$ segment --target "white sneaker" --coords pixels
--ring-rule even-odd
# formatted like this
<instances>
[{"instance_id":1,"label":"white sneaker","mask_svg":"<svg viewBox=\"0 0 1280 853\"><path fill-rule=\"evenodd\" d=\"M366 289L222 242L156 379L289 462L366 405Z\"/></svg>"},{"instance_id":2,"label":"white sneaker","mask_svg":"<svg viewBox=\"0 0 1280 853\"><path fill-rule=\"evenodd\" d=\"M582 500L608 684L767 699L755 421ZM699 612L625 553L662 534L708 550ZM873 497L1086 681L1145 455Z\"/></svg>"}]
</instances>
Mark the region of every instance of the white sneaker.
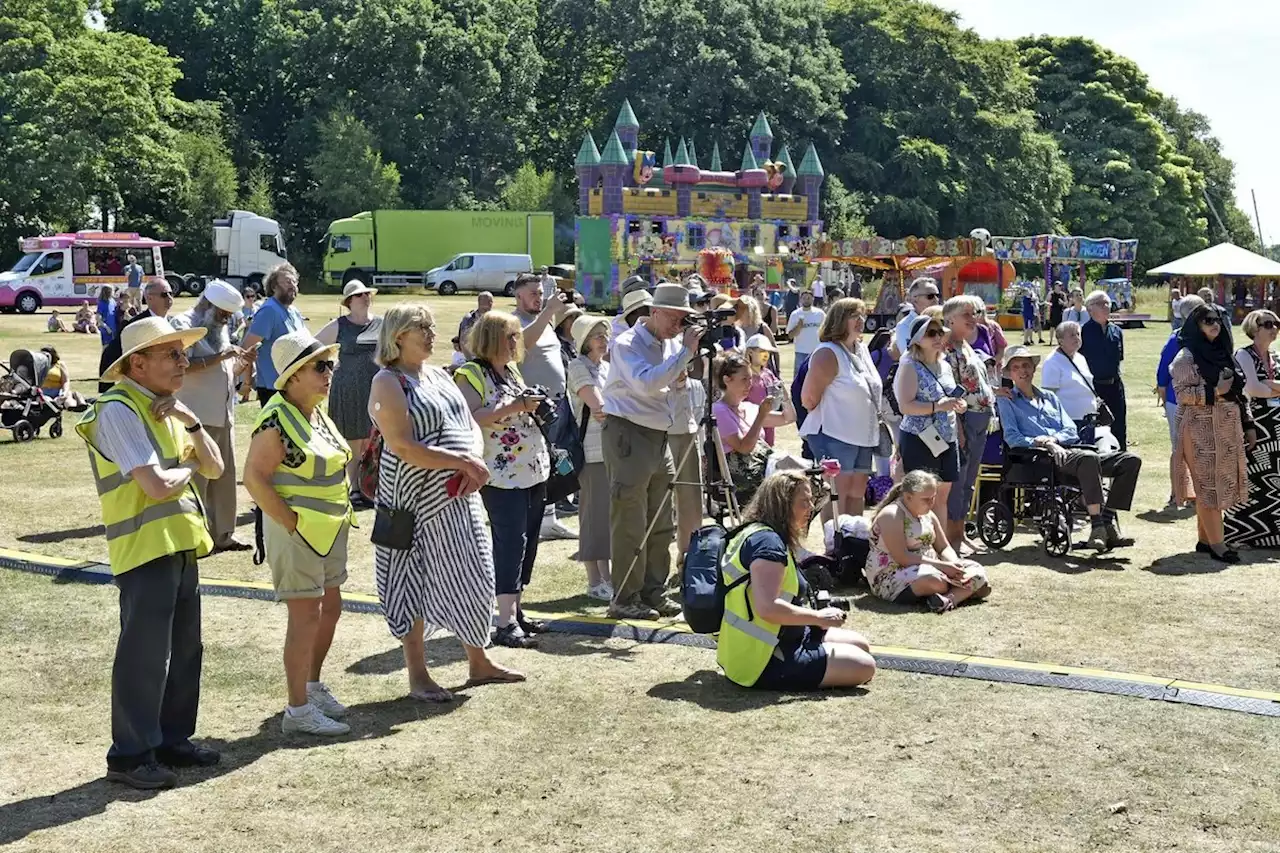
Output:
<instances>
[{"instance_id":1,"label":"white sneaker","mask_svg":"<svg viewBox=\"0 0 1280 853\"><path fill-rule=\"evenodd\" d=\"M565 526L558 521L547 517L543 522L540 529L540 539L545 541L556 540L578 540L578 534Z\"/></svg>"},{"instance_id":2,"label":"white sneaker","mask_svg":"<svg viewBox=\"0 0 1280 853\"><path fill-rule=\"evenodd\" d=\"M611 585L607 581L589 588L587 593L588 597L594 600L606 602L611 602L614 595L614 591Z\"/></svg>"},{"instance_id":3,"label":"white sneaker","mask_svg":"<svg viewBox=\"0 0 1280 853\"><path fill-rule=\"evenodd\" d=\"M295 715L286 710L282 718L282 731L286 734L299 733L326 736L337 736L349 733L350 728L347 724L331 719L313 705L309 704L302 713Z\"/></svg>"},{"instance_id":4,"label":"white sneaker","mask_svg":"<svg viewBox=\"0 0 1280 853\"><path fill-rule=\"evenodd\" d=\"M309 686L307 690L307 696L309 703L318 709L329 718L337 720L346 716L347 708L335 698L323 682L318 682L313 686Z\"/></svg>"}]
</instances>

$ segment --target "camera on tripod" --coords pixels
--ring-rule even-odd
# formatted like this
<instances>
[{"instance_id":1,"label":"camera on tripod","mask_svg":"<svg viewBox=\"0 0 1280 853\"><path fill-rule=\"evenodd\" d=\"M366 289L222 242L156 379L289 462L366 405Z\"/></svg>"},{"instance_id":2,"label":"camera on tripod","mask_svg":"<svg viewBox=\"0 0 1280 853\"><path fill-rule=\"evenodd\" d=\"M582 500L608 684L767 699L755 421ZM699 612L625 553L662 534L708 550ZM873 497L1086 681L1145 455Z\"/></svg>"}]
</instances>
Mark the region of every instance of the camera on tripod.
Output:
<instances>
[{"instance_id":1,"label":"camera on tripod","mask_svg":"<svg viewBox=\"0 0 1280 853\"><path fill-rule=\"evenodd\" d=\"M533 386L524 389L520 394L520 398L540 398L536 407L530 414L537 425L541 430L546 428L555 420L555 408L550 401L550 391L543 386Z\"/></svg>"},{"instance_id":2,"label":"camera on tripod","mask_svg":"<svg viewBox=\"0 0 1280 853\"><path fill-rule=\"evenodd\" d=\"M726 320L736 317L736 310L732 308L720 308L692 314L685 315L682 319L682 327L686 328L697 327L708 330L718 327Z\"/></svg>"}]
</instances>

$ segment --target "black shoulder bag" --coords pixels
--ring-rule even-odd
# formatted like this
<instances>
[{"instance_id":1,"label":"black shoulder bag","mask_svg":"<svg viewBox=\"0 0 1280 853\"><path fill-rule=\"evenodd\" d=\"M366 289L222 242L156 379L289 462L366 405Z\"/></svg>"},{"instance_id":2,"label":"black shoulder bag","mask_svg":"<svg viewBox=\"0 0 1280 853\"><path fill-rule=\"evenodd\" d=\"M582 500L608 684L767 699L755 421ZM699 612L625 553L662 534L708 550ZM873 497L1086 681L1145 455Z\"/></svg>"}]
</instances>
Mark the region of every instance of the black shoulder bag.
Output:
<instances>
[{"instance_id":1,"label":"black shoulder bag","mask_svg":"<svg viewBox=\"0 0 1280 853\"><path fill-rule=\"evenodd\" d=\"M412 549L414 533L415 514L407 509L390 507L379 502L375 507L375 517L371 535L371 541L373 545L399 551L406 551ZM396 469L396 479L392 487L393 495L403 467L406 463L402 459ZM405 377L397 370L401 385L407 396L410 390Z\"/></svg>"}]
</instances>

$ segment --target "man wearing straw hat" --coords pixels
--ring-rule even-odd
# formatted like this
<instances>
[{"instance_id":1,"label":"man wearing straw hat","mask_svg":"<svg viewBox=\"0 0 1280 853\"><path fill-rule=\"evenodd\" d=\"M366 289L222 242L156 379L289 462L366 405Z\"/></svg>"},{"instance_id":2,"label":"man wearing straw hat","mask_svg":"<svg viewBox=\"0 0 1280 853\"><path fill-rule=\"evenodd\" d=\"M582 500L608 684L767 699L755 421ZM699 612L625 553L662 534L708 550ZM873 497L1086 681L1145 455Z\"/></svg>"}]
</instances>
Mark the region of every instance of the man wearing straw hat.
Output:
<instances>
[{"instance_id":1,"label":"man wearing straw hat","mask_svg":"<svg viewBox=\"0 0 1280 853\"><path fill-rule=\"evenodd\" d=\"M193 482L197 474L214 481L223 474L223 462L218 446L193 411L177 399L189 364L185 350L206 336L204 328L175 331L165 318L150 317L133 322L121 335L122 355L105 370L103 380L117 383L97 400L75 428L87 444L104 520L111 568L119 593L121 624L112 675L112 745L107 755L108 778L142 790L172 787L177 778L170 768L213 765L221 758L216 751L191 744L198 712L202 658L201 611L196 560L210 553L213 545Z\"/></svg>"},{"instance_id":2,"label":"man wearing straw hat","mask_svg":"<svg viewBox=\"0 0 1280 853\"><path fill-rule=\"evenodd\" d=\"M175 329L205 329L207 334L187 350L189 364L183 386L176 396L204 423L205 431L214 441L224 462L224 472L213 481L197 475L195 483L203 503L214 552L251 550L253 546L234 537L237 515L237 484L234 427L235 390L234 377L253 356L253 351L247 351L230 343L229 320L243 308L243 297L233 286L220 279L208 283L195 307L191 311L171 317L171 322Z\"/></svg>"},{"instance_id":3,"label":"man wearing straw hat","mask_svg":"<svg viewBox=\"0 0 1280 853\"><path fill-rule=\"evenodd\" d=\"M681 606L663 596L671 566L670 549L676 530L668 492L676 474L667 436L675 421L671 393L693 359L702 333L696 327L682 328L684 318L692 312L688 291L680 284L660 284L655 288L648 316L620 334L611 351L610 370L603 392L603 410L607 418L601 434L603 455L611 486L610 523L613 585L615 596L609 612L614 618L639 619L678 615Z\"/></svg>"}]
</instances>

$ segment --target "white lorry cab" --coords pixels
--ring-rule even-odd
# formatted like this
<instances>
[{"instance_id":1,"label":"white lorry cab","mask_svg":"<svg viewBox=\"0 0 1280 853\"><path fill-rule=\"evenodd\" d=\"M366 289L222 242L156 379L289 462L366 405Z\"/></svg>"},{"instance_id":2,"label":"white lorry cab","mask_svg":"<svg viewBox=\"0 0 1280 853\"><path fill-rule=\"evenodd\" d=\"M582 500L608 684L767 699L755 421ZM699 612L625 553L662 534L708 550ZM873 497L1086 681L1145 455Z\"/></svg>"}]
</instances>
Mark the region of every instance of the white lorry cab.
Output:
<instances>
[{"instance_id":1,"label":"white lorry cab","mask_svg":"<svg viewBox=\"0 0 1280 853\"><path fill-rule=\"evenodd\" d=\"M154 277L165 277L160 249L174 246L173 242L145 238L136 233L118 233L98 231L80 231L43 237L22 238L18 241L23 255L8 272L0 273L0 311L30 314L46 306L77 306L88 300L96 299L98 289L106 284L118 289L127 286L128 256L133 255L143 272L143 282Z\"/></svg>"},{"instance_id":2,"label":"white lorry cab","mask_svg":"<svg viewBox=\"0 0 1280 853\"><path fill-rule=\"evenodd\" d=\"M218 269L207 273L170 273L169 278L174 291L199 296L210 278L219 278L241 289L251 286L261 294L265 276L274 267L287 261L287 254L280 226L276 220L249 211L231 210L225 218L214 219L212 225L212 245Z\"/></svg>"},{"instance_id":3,"label":"white lorry cab","mask_svg":"<svg viewBox=\"0 0 1280 853\"><path fill-rule=\"evenodd\" d=\"M444 265L431 270L425 275L424 286L446 296L461 291L488 291L509 296L513 293L515 279L519 274L533 272L533 262L530 254L464 253L456 256Z\"/></svg>"}]
</instances>

